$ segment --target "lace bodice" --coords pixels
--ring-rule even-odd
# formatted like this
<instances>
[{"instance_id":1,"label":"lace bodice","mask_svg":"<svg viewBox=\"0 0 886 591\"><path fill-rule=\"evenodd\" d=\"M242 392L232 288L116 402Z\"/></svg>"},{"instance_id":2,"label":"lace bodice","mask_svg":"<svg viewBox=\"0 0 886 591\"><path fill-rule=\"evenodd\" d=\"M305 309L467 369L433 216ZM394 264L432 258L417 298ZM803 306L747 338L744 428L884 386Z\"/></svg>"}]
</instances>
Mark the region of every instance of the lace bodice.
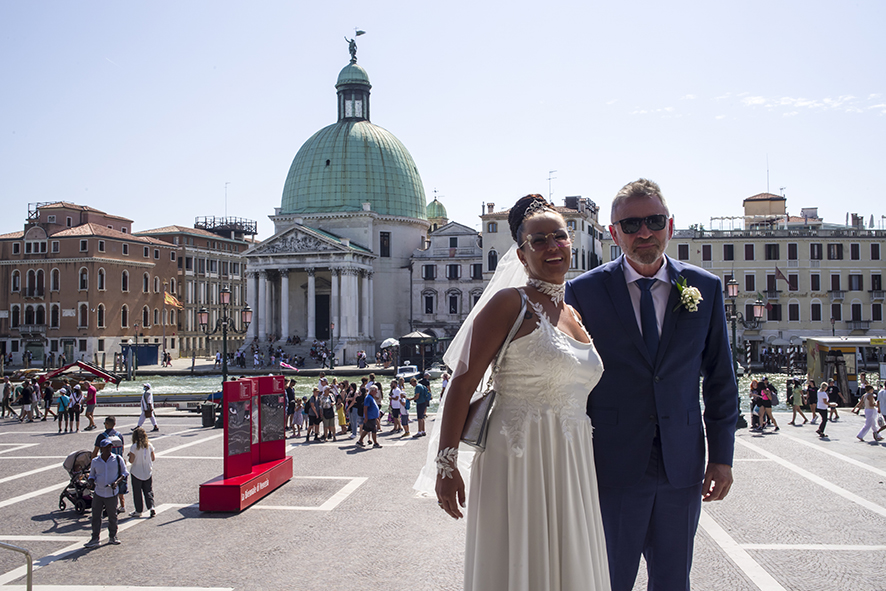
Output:
<instances>
[{"instance_id":1,"label":"lace bodice","mask_svg":"<svg viewBox=\"0 0 886 591\"><path fill-rule=\"evenodd\" d=\"M507 437L512 454L521 456L525 447L525 430L530 420L539 421L542 412L553 412L558 416L565 439L570 440L576 424L591 422L586 413L587 397L602 375L603 369L602 363L592 343L581 343L555 328L545 314L540 305L529 302L540 319L537 328L529 334L512 342L506 352L495 380L495 388L497 395L496 412L503 413L503 434Z\"/></svg>"}]
</instances>

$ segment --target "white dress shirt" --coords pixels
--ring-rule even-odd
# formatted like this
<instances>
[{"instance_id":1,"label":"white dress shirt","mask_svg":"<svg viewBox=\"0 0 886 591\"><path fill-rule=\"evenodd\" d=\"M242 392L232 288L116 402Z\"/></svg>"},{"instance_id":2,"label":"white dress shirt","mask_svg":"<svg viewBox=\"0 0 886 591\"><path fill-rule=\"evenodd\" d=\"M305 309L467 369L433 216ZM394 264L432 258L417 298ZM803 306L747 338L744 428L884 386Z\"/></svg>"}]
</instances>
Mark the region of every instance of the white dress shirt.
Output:
<instances>
[{"instance_id":1,"label":"white dress shirt","mask_svg":"<svg viewBox=\"0 0 886 591\"><path fill-rule=\"evenodd\" d=\"M654 304L659 335L661 335L662 328L671 287L670 280L667 269L667 259L653 277L656 281L650 290ZM641 289L635 282L643 277L630 264L625 257L622 263L624 275L630 296L638 327L642 336L642 327L640 307Z\"/></svg>"}]
</instances>

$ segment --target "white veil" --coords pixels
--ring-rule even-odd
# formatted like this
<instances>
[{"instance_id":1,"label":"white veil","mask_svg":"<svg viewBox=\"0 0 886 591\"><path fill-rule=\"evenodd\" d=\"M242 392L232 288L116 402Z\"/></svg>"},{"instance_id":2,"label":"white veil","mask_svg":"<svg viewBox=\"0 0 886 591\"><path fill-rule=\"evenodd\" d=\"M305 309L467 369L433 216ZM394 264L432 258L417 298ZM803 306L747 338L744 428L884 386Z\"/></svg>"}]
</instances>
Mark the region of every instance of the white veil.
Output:
<instances>
[{"instance_id":1,"label":"white veil","mask_svg":"<svg viewBox=\"0 0 886 591\"><path fill-rule=\"evenodd\" d=\"M453 370L452 380L466 372L469 364L473 324L476 317L494 295L499 291L506 288L525 286L528 277L524 267L517 256L517 247L515 243L499 261L494 274L479 300L465 320L444 355L444 363ZM446 400L441 400L436 418L431 427L425 464L412 488L434 496L437 472L435 460L438 451L440 434L439 430ZM458 459L458 468L468 491L470 473L475 453L471 447L461 446ZM480 390L474 393L474 397L479 396L485 387L491 370L488 366L479 386Z\"/></svg>"}]
</instances>

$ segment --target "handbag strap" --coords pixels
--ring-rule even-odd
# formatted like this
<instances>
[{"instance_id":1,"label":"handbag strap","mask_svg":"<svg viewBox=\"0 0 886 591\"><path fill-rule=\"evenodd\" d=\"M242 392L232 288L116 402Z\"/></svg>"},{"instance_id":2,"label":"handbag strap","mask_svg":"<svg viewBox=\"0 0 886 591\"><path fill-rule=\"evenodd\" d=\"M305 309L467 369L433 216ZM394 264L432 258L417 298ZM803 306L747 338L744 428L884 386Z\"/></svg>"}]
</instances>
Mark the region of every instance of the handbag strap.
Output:
<instances>
[{"instance_id":1,"label":"handbag strap","mask_svg":"<svg viewBox=\"0 0 886 591\"><path fill-rule=\"evenodd\" d=\"M522 324L527 308L527 297L522 290L518 289L517 290L521 297L521 309L507 337L503 343L497 355L493 364L486 388L487 390L491 388L495 377L500 368L500 364L511 342Z\"/></svg>"}]
</instances>

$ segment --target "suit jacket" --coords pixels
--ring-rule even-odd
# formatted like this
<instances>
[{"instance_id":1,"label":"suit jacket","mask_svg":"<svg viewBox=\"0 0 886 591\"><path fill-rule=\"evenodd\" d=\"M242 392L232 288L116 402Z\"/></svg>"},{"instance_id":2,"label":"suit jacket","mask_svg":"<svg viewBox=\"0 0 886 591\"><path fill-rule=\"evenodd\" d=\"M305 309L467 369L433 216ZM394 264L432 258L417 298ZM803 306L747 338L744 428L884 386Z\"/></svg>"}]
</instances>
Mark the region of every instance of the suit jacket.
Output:
<instances>
[{"instance_id":1,"label":"suit jacket","mask_svg":"<svg viewBox=\"0 0 886 591\"><path fill-rule=\"evenodd\" d=\"M590 394L586 408L594 427L594 448L598 482L604 486L628 486L638 483L646 470L658 424L664 465L670 483L678 489L702 482L705 469L705 436L709 462L732 465L738 406L738 396L727 332L722 290L719 278L697 267L666 258L672 289L666 309L656 360L651 358L643 341L633 308L622 268L623 256L567 283L565 300L579 312L603 362L604 372L600 381ZM703 298L696 312L690 312L681 305L676 283L682 276L689 286L699 288ZM699 377L705 409L702 417L699 395Z\"/></svg>"}]
</instances>

